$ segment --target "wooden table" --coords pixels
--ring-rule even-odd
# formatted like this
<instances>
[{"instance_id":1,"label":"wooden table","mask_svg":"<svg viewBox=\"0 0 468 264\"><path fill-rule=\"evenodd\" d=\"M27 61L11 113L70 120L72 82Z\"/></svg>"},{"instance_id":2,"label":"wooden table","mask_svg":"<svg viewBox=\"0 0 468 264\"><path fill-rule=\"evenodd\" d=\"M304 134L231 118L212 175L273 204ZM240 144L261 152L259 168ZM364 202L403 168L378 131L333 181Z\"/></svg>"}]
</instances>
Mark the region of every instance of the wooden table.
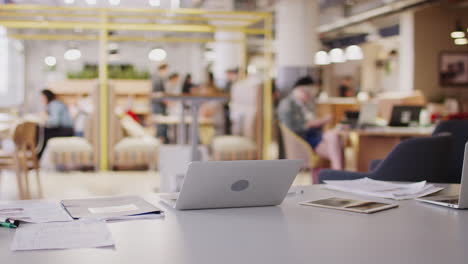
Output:
<instances>
[{"instance_id":1,"label":"wooden table","mask_svg":"<svg viewBox=\"0 0 468 264\"><path fill-rule=\"evenodd\" d=\"M367 172L371 161L385 158L393 149L397 145L402 141L406 139L420 137L426 137L431 136L434 127L375 127L377 128L357 129L358 130L341 131L340 134L344 136L351 144L355 159L355 169L360 172Z\"/></svg>"},{"instance_id":2,"label":"wooden table","mask_svg":"<svg viewBox=\"0 0 468 264\"><path fill-rule=\"evenodd\" d=\"M327 126L327 128L333 128L338 124L345 119L345 113L348 111L360 111L360 106L355 98L330 98L324 101L317 101L317 115L320 117L324 117L331 114L332 120Z\"/></svg>"}]
</instances>

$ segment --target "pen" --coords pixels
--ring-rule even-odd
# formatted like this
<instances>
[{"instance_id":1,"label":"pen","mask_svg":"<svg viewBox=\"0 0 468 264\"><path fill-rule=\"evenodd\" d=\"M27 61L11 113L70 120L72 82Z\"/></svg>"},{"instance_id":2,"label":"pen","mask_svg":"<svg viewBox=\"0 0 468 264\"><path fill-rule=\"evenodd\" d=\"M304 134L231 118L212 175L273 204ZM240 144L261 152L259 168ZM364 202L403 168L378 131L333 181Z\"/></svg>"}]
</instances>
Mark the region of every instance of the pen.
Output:
<instances>
[{"instance_id":1,"label":"pen","mask_svg":"<svg viewBox=\"0 0 468 264\"><path fill-rule=\"evenodd\" d=\"M13 228L17 228L17 226L13 224L10 223L0 222L0 227Z\"/></svg>"},{"instance_id":2,"label":"pen","mask_svg":"<svg viewBox=\"0 0 468 264\"><path fill-rule=\"evenodd\" d=\"M8 218L1 218L0 216L0 223L6 223L11 224L17 227L19 226L20 222L17 220L12 219Z\"/></svg>"}]
</instances>

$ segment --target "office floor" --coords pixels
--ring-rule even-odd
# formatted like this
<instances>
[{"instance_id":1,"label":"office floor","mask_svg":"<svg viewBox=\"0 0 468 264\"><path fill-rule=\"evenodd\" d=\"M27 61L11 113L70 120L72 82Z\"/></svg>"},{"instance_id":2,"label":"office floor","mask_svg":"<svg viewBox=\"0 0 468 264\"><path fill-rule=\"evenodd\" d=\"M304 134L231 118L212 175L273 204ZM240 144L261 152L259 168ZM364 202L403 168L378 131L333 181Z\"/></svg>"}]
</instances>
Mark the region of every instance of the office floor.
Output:
<instances>
[{"instance_id":1,"label":"office floor","mask_svg":"<svg viewBox=\"0 0 468 264\"><path fill-rule=\"evenodd\" d=\"M63 173L42 171L41 176L43 199L57 199L96 196L141 194L153 192L157 191L159 186L159 176L157 172L129 172L100 172L96 173L90 172L73 172ZM10 171L1 171L0 176L0 200L14 200L19 198L17 188L15 174ZM311 184L311 180L310 173L299 173L293 185L307 185ZM39 198L37 185L35 179L35 175L31 173L30 182L32 198Z\"/></svg>"}]
</instances>

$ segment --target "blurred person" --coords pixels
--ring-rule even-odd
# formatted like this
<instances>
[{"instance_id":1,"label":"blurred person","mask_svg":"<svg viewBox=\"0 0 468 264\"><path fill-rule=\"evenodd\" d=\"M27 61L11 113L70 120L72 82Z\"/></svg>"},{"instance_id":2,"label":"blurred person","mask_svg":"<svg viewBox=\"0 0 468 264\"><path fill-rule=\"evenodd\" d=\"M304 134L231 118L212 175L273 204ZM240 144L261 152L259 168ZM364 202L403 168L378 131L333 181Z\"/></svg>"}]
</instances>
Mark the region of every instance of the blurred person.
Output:
<instances>
[{"instance_id":1,"label":"blurred person","mask_svg":"<svg viewBox=\"0 0 468 264\"><path fill-rule=\"evenodd\" d=\"M353 80L351 76L347 76L343 78L342 78L340 82L339 89L338 87L339 93L339 97L350 97L354 96L353 88L352 86Z\"/></svg>"},{"instance_id":2,"label":"blurred person","mask_svg":"<svg viewBox=\"0 0 468 264\"><path fill-rule=\"evenodd\" d=\"M41 90L41 93L43 102L46 106L46 117L43 129L43 143L39 150L38 157L41 158L46 146L49 139L56 137L70 137L74 136L74 132L73 123L71 116L67 107L63 102L57 100L55 93L47 89ZM40 131L38 134L42 132Z\"/></svg>"},{"instance_id":3,"label":"blurred person","mask_svg":"<svg viewBox=\"0 0 468 264\"><path fill-rule=\"evenodd\" d=\"M180 78L178 73L173 73L171 74L170 74L167 81L165 85L165 89L168 94L177 94L175 95L181 94ZM179 102L172 101L168 101L167 103L166 101L168 115L175 115L179 116L182 110L182 104Z\"/></svg>"},{"instance_id":4,"label":"blurred person","mask_svg":"<svg viewBox=\"0 0 468 264\"><path fill-rule=\"evenodd\" d=\"M232 87L234 83L238 80L239 71L236 67L236 69L230 69L226 71L226 79L227 81L225 86L223 92L228 93L230 93Z\"/></svg>"},{"instance_id":5,"label":"blurred person","mask_svg":"<svg viewBox=\"0 0 468 264\"><path fill-rule=\"evenodd\" d=\"M231 69L226 71L226 78L227 80L226 85L223 91L223 92L228 93L230 93L233 85L238 81L239 77L239 71L236 67L236 69ZM232 126L230 116L230 111L229 102L226 102L223 107L224 111L224 121L225 127L224 129L226 134L228 135L232 134Z\"/></svg>"},{"instance_id":6,"label":"blurred person","mask_svg":"<svg viewBox=\"0 0 468 264\"><path fill-rule=\"evenodd\" d=\"M157 74L152 78L152 93L165 93L165 82L167 77L168 71L168 64L163 64L158 66L157 70ZM167 115L167 111L166 102L161 101L154 99L152 101L152 110L153 114L162 115ZM168 143L168 126L165 124L156 124L156 137L160 139L164 143Z\"/></svg>"},{"instance_id":7,"label":"blurred person","mask_svg":"<svg viewBox=\"0 0 468 264\"><path fill-rule=\"evenodd\" d=\"M194 85L192 81L192 77L191 74L187 74L184 80L182 87L182 93L184 94L188 94L192 93L192 89L194 88Z\"/></svg>"},{"instance_id":8,"label":"blurred person","mask_svg":"<svg viewBox=\"0 0 468 264\"><path fill-rule=\"evenodd\" d=\"M180 77L178 73L171 73L168 78L165 84L165 91L170 94L179 94L183 91L181 91L180 81Z\"/></svg>"},{"instance_id":9,"label":"blurred person","mask_svg":"<svg viewBox=\"0 0 468 264\"><path fill-rule=\"evenodd\" d=\"M220 135L224 134L224 121L225 123L223 107L224 103L217 101L209 101L202 104L200 108L200 117L210 119L213 121L215 131L214 135ZM207 83L201 87L199 94L203 96L219 94L219 89L216 87L213 74L210 72L208 75Z\"/></svg>"},{"instance_id":10,"label":"blurred person","mask_svg":"<svg viewBox=\"0 0 468 264\"><path fill-rule=\"evenodd\" d=\"M289 95L282 99L279 104L277 111L279 121L306 141L307 141L319 156L330 160L332 169L343 170L343 148L338 134L332 131L322 132L324 126L331 121L331 117L317 118L315 111L315 99L319 91L311 77L303 77L297 81Z\"/></svg>"}]
</instances>

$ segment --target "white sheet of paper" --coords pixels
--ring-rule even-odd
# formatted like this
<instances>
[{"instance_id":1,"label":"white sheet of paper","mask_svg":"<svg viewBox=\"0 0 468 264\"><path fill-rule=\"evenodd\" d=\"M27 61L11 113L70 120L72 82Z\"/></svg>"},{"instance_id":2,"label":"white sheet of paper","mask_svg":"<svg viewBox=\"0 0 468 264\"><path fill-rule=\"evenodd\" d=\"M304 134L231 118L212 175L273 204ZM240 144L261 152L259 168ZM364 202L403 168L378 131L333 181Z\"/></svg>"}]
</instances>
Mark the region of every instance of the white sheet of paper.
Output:
<instances>
[{"instance_id":1,"label":"white sheet of paper","mask_svg":"<svg viewBox=\"0 0 468 264\"><path fill-rule=\"evenodd\" d=\"M412 199L438 192L444 188L437 187L431 184L428 184L424 181L410 184L394 183L375 180L367 178L361 178L363 179L336 181L325 181L325 187L329 189L336 190L368 196L399 200Z\"/></svg>"},{"instance_id":2,"label":"white sheet of paper","mask_svg":"<svg viewBox=\"0 0 468 264\"><path fill-rule=\"evenodd\" d=\"M9 218L26 222L33 223L62 222L71 221L73 220L63 208L61 204L57 202L45 201L29 201L25 200L23 201L19 201L0 203L0 217L5 218Z\"/></svg>"},{"instance_id":3,"label":"white sheet of paper","mask_svg":"<svg viewBox=\"0 0 468 264\"><path fill-rule=\"evenodd\" d=\"M89 211L94 214L100 214L111 213L124 212L136 210L138 210L138 208L136 205L132 204L127 204L129 205L114 206L102 207L92 208L88 208Z\"/></svg>"},{"instance_id":4,"label":"white sheet of paper","mask_svg":"<svg viewBox=\"0 0 468 264\"><path fill-rule=\"evenodd\" d=\"M115 245L110 232L105 223L100 221L80 220L81 221L51 223L33 224L22 225L17 229L11 248L12 251L29 250L60 249L83 248L89 248L109 246Z\"/></svg>"}]
</instances>

